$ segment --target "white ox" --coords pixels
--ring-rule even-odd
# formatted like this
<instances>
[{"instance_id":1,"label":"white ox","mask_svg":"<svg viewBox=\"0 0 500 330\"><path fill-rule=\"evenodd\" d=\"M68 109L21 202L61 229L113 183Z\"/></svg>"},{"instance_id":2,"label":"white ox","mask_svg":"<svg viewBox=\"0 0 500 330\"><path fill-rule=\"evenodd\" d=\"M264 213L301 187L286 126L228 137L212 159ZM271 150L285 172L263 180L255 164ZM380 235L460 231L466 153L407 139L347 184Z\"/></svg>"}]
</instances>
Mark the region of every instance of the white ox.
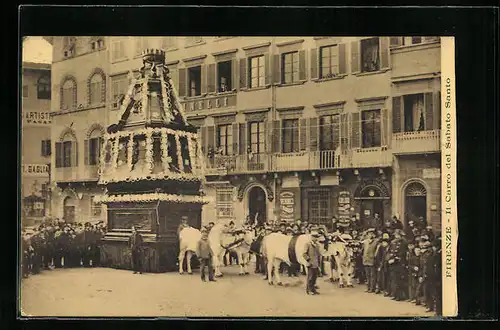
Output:
<instances>
[{"instance_id":1,"label":"white ox","mask_svg":"<svg viewBox=\"0 0 500 330\"><path fill-rule=\"evenodd\" d=\"M178 258L179 266L179 273L182 274L184 273L183 266L184 259L186 258L187 270L188 274L192 274L191 261L193 254L196 254L197 246L201 238L201 233L198 229L191 227L186 227L181 230L179 234L179 245L180 249Z\"/></svg>"},{"instance_id":2,"label":"white ox","mask_svg":"<svg viewBox=\"0 0 500 330\"><path fill-rule=\"evenodd\" d=\"M331 268L333 267L327 267L331 270L330 277L331 281L334 281L334 274L338 276L339 283L339 287L353 287L352 280L354 273L354 254L353 249L350 244L346 242L339 241L330 243L328 249L329 250L328 254L334 257L336 269Z\"/></svg>"},{"instance_id":3,"label":"white ox","mask_svg":"<svg viewBox=\"0 0 500 330\"><path fill-rule=\"evenodd\" d=\"M221 269L223 259L226 252L233 251L237 254L240 270L239 274L244 275L249 274L248 270L248 266L250 259L250 247L255 237L255 232L251 229L243 229L241 233L236 235L225 232L226 228L223 224L216 224L210 231L208 238L211 247L214 253L213 260L214 271L217 278L223 276Z\"/></svg>"},{"instance_id":4,"label":"white ox","mask_svg":"<svg viewBox=\"0 0 500 330\"><path fill-rule=\"evenodd\" d=\"M297 236L292 252L294 252L296 260L290 260L289 246L293 236L290 236L278 233L272 233L264 237L261 247L261 252L267 265L267 276L268 282L271 286L273 283L273 274L277 285L282 285L281 279L279 273L279 268L281 263L284 262L289 266L291 266L292 262L297 262L304 266L307 275L307 266L308 262L304 259L304 255L307 245L311 240L312 238L310 234L305 234ZM328 255L330 249L325 249L324 244L319 242L319 249L322 256Z\"/></svg>"}]
</instances>

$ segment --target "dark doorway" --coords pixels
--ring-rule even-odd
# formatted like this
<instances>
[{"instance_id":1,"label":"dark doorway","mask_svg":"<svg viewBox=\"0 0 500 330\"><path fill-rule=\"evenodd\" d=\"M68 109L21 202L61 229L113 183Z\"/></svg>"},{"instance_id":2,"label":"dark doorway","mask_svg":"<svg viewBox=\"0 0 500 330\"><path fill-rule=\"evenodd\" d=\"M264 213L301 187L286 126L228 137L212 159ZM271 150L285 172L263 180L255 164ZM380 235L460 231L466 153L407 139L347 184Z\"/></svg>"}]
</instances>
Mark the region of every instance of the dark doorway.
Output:
<instances>
[{"instance_id":1,"label":"dark doorway","mask_svg":"<svg viewBox=\"0 0 500 330\"><path fill-rule=\"evenodd\" d=\"M373 227L377 226L375 219L375 214L379 214L380 219L384 220L384 212L383 201L380 199L369 199L365 200L362 200L361 205L361 212L360 216L361 220L361 223L364 228Z\"/></svg>"},{"instance_id":2,"label":"dark doorway","mask_svg":"<svg viewBox=\"0 0 500 330\"><path fill-rule=\"evenodd\" d=\"M405 190L405 225L411 220L415 222L415 224L420 217L424 218L424 223L427 224L427 201L426 190L422 183L414 182L409 184Z\"/></svg>"},{"instance_id":3,"label":"dark doorway","mask_svg":"<svg viewBox=\"0 0 500 330\"><path fill-rule=\"evenodd\" d=\"M267 220L267 214L266 195L264 191L261 187L256 186L256 187L251 188L248 194L249 215L252 222L255 220L257 214L257 220L259 224L264 224Z\"/></svg>"}]
</instances>

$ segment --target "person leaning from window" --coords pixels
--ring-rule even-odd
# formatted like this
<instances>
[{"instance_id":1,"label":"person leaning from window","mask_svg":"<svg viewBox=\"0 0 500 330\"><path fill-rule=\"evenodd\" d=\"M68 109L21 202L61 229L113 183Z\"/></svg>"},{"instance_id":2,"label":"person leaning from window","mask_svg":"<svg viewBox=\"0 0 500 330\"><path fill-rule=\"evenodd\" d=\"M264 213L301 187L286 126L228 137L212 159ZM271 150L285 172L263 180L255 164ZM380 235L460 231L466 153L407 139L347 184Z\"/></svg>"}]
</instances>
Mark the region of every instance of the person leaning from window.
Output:
<instances>
[{"instance_id":1,"label":"person leaning from window","mask_svg":"<svg viewBox=\"0 0 500 330\"><path fill-rule=\"evenodd\" d=\"M143 242L143 238L141 234L137 230L140 226L132 226L132 234L129 238L128 245L131 250L132 260L132 265L133 273L136 274L138 273L142 274L142 256Z\"/></svg>"}]
</instances>

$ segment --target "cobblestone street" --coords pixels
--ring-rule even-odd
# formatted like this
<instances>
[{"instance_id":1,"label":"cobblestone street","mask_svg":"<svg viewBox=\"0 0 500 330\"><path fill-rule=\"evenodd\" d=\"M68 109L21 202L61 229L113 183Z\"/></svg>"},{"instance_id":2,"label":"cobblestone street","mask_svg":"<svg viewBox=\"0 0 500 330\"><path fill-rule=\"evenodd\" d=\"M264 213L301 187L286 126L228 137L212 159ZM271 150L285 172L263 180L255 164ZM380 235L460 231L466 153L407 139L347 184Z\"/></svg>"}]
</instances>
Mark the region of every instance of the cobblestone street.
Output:
<instances>
[{"instance_id":1,"label":"cobblestone street","mask_svg":"<svg viewBox=\"0 0 500 330\"><path fill-rule=\"evenodd\" d=\"M225 276L216 283L201 281L197 272L192 275L180 275L175 273L135 275L130 271L103 268L87 269L79 268L45 271L22 281L21 288L21 306L24 316L117 316L174 317L199 316L229 317L246 316L251 317L290 316L301 317L326 316L400 317L423 316L433 316L421 307L407 302L396 302L380 295L364 293L365 287L360 285L349 289L341 289L322 278L317 279L321 296L309 296L305 294L304 283L305 277L293 278L284 277L285 287L271 287L259 276L252 274L245 276L238 276L238 266L224 267Z\"/></svg>"}]
</instances>

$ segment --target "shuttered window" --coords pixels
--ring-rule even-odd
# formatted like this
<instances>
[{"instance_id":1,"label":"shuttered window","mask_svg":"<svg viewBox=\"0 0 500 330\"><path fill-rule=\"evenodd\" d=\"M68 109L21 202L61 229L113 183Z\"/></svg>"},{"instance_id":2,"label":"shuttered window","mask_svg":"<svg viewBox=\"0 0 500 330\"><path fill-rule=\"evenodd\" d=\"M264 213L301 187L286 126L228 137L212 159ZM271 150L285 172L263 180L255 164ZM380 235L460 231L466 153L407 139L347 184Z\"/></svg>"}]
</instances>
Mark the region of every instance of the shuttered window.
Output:
<instances>
[{"instance_id":1,"label":"shuttered window","mask_svg":"<svg viewBox=\"0 0 500 330\"><path fill-rule=\"evenodd\" d=\"M248 124L249 130L249 142L250 149L253 154L259 154L265 152L265 129L264 122L252 122Z\"/></svg>"},{"instance_id":2,"label":"shuttered window","mask_svg":"<svg viewBox=\"0 0 500 330\"><path fill-rule=\"evenodd\" d=\"M217 91L220 92L227 92L232 90L233 88L233 83L232 79L233 75L232 70L232 65L233 67L232 61L224 61L226 62L221 62L217 63ZM209 81L210 79L210 73L209 75Z\"/></svg>"},{"instance_id":3,"label":"shuttered window","mask_svg":"<svg viewBox=\"0 0 500 330\"><path fill-rule=\"evenodd\" d=\"M217 217L218 219L231 218L233 217L233 186L222 186L216 188L216 201Z\"/></svg>"},{"instance_id":4,"label":"shuttered window","mask_svg":"<svg viewBox=\"0 0 500 330\"><path fill-rule=\"evenodd\" d=\"M89 140L89 156L88 154L89 160L89 165L97 165L99 162L99 158L102 140L101 142L101 138L92 138L90 139Z\"/></svg>"},{"instance_id":5,"label":"shuttered window","mask_svg":"<svg viewBox=\"0 0 500 330\"><path fill-rule=\"evenodd\" d=\"M233 153L233 142L232 129L232 125L220 125L218 126L217 127L217 143L218 151L222 153L224 155L232 155Z\"/></svg>"},{"instance_id":6,"label":"shuttered window","mask_svg":"<svg viewBox=\"0 0 500 330\"><path fill-rule=\"evenodd\" d=\"M40 99L50 99L51 97L51 92L50 77L48 76L42 76L38 79L37 84L37 98Z\"/></svg>"},{"instance_id":7,"label":"shuttered window","mask_svg":"<svg viewBox=\"0 0 500 330\"><path fill-rule=\"evenodd\" d=\"M70 141L66 141L62 143L62 167L72 167L72 151L73 143Z\"/></svg>"},{"instance_id":8,"label":"shuttered window","mask_svg":"<svg viewBox=\"0 0 500 330\"><path fill-rule=\"evenodd\" d=\"M299 119L284 119L282 125L282 153L299 152Z\"/></svg>"},{"instance_id":9,"label":"shuttered window","mask_svg":"<svg viewBox=\"0 0 500 330\"><path fill-rule=\"evenodd\" d=\"M102 87L103 79L101 75L96 73L90 78L89 87L89 102L91 105L95 105L101 103L103 98L102 97L102 93L104 92Z\"/></svg>"},{"instance_id":10,"label":"shuttered window","mask_svg":"<svg viewBox=\"0 0 500 330\"><path fill-rule=\"evenodd\" d=\"M249 58L249 64L250 88L262 87L265 86L265 55L261 55Z\"/></svg>"},{"instance_id":11,"label":"shuttered window","mask_svg":"<svg viewBox=\"0 0 500 330\"><path fill-rule=\"evenodd\" d=\"M122 59L124 59L126 57L125 48L125 41L123 40L116 40L118 41L113 41L111 47L111 55L112 61L116 61Z\"/></svg>"},{"instance_id":12,"label":"shuttered window","mask_svg":"<svg viewBox=\"0 0 500 330\"><path fill-rule=\"evenodd\" d=\"M47 157L51 155L51 140L42 140L41 143L41 156L43 157Z\"/></svg>"},{"instance_id":13,"label":"shuttered window","mask_svg":"<svg viewBox=\"0 0 500 330\"><path fill-rule=\"evenodd\" d=\"M74 109L76 105L76 99L75 101L76 91L76 84L71 80L67 80L63 83L61 99L61 103L62 109Z\"/></svg>"},{"instance_id":14,"label":"shuttered window","mask_svg":"<svg viewBox=\"0 0 500 330\"><path fill-rule=\"evenodd\" d=\"M340 114L334 115L328 115L320 117L320 146L321 150L335 150L338 146L339 142L340 130Z\"/></svg>"},{"instance_id":15,"label":"shuttered window","mask_svg":"<svg viewBox=\"0 0 500 330\"><path fill-rule=\"evenodd\" d=\"M192 67L188 69L189 87L189 96L196 96L201 95L201 80L202 76L201 71L201 66L195 66L197 67Z\"/></svg>"},{"instance_id":16,"label":"shuttered window","mask_svg":"<svg viewBox=\"0 0 500 330\"><path fill-rule=\"evenodd\" d=\"M327 78L335 76L339 73L339 49L337 45L331 45L333 46L328 46L320 48L320 78Z\"/></svg>"},{"instance_id":17,"label":"shuttered window","mask_svg":"<svg viewBox=\"0 0 500 330\"><path fill-rule=\"evenodd\" d=\"M299 52L292 52L290 53L286 53L282 55L282 68L281 70L282 74L281 81L286 84L287 83L291 83L299 81L300 77L299 76Z\"/></svg>"},{"instance_id":18,"label":"shuttered window","mask_svg":"<svg viewBox=\"0 0 500 330\"><path fill-rule=\"evenodd\" d=\"M117 100L117 98L121 95L125 95L127 91L128 85L128 79L126 74L121 75L117 76L111 78L111 96L113 101Z\"/></svg>"},{"instance_id":19,"label":"shuttered window","mask_svg":"<svg viewBox=\"0 0 500 330\"><path fill-rule=\"evenodd\" d=\"M362 111L361 116L362 143L362 147L365 148L377 147L381 146L381 110L369 110L367 111Z\"/></svg>"},{"instance_id":20,"label":"shuttered window","mask_svg":"<svg viewBox=\"0 0 500 330\"><path fill-rule=\"evenodd\" d=\"M424 94L420 93L421 94L415 94L407 95L403 96L403 104L404 112L403 110L404 120L404 132L420 131L425 130L426 125L425 120L425 111Z\"/></svg>"}]
</instances>

